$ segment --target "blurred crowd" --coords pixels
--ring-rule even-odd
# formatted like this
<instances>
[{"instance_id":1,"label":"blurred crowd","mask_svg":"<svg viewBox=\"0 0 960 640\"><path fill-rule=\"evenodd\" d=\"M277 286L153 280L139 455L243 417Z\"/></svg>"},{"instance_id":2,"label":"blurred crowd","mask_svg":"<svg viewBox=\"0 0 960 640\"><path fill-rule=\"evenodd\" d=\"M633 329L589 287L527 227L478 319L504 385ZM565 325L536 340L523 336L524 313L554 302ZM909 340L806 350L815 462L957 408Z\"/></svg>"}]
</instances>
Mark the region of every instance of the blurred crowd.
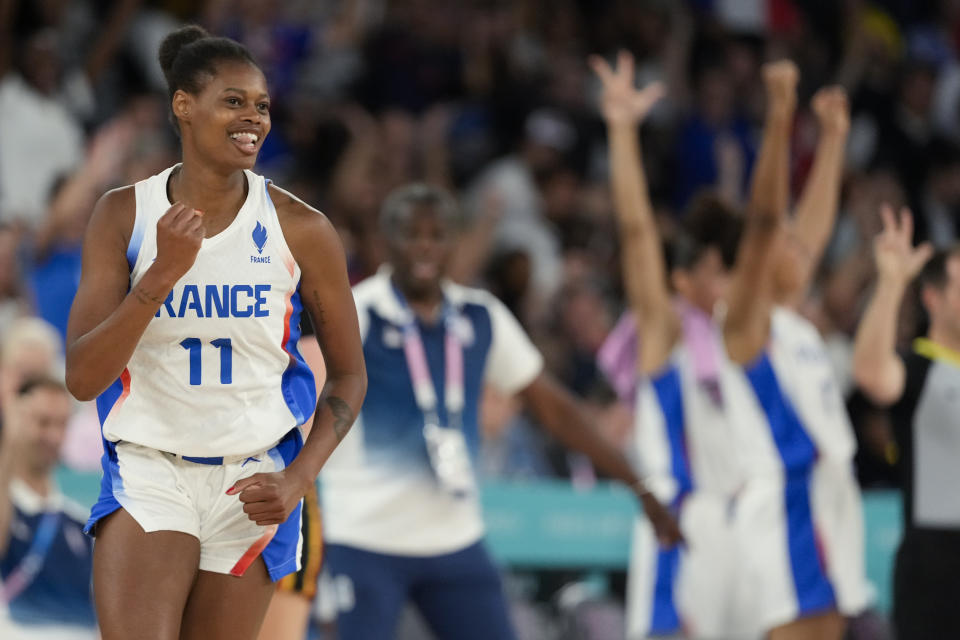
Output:
<instances>
[{"instance_id":1,"label":"blurred crowd","mask_svg":"<svg viewBox=\"0 0 960 640\"><path fill-rule=\"evenodd\" d=\"M96 199L106 190L147 177L178 161L156 50L163 35L190 21L245 43L258 58L270 82L273 127L259 158L258 170L328 215L341 233L354 282L374 273L385 255L377 221L383 195L414 178L448 187L460 198L464 235L450 272L458 282L489 288L507 304L542 349L553 372L588 400L608 436L625 443L633 420L598 370L595 355L625 308L602 125L596 103L598 84L585 63L589 53L611 56L621 47L636 53L640 83L660 79L669 89L644 129L645 166L664 237L669 237L693 196L710 189L734 205L743 205L764 107L759 65L771 58L790 57L801 69L800 105L792 143L792 184L803 185L818 133L807 100L820 85L841 84L851 97L852 121L839 220L816 282L802 308L825 335L847 395L861 447L857 466L864 487L890 485L897 456L887 417L853 389L850 372L851 337L873 278L871 248L881 202L913 207L919 237L942 247L957 242L960 224L960 0L322 0L0 0L0 337L24 318L39 315L63 336L79 275L83 231ZM590 464L550 443L509 398L489 397L485 401L483 474L496 478L567 477L588 485L595 477ZM95 411L78 408L64 454L71 465L96 470L99 451ZM924 322L916 305L905 305L902 338L907 344Z\"/></svg>"},{"instance_id":2,"label":"blurred crowd","mask_svg":"<svg viewBox=\"0 0 960 640\"><path fill-rule=\"evenodd\" d=\"M647 171L664 236L668 237L694 195L712 189L735 206L743 203L764 104L758 69L765 59L788 56L802 69L801 102L823 84L840 83L850 95L853 113L840 218L815 286L802 307L826 335L842 379L849 382L850 340L872 278L871 239L878 229L878 203L909 204L916 213L918 238L949 246L960 232L960 1L774 0L555 0L438 2L427 0L264 1L0 0L0 288L0 336L22 315L39 315L64 334L78 275L83 231L94 202L105 190L152 175L178 160L155 51L161 37L179 24L192 21L248 44L265 69L271 86L273 129L260 155L259 170L327 214L342 233L354 282L374 273L384 256L376 216L384 194L415 178L449 187L461 198L464 234L452 271L457 281L489 287L513 310L547 356L551 370L592 402L598 422L617 440L628 436L631 413L616 403L594 360L624 305L607 177L604 130L595 105L598 85L585 64L586 55L626 48L637 54L639 81L663 80L669 91L644 130ZM485 472L496 477L572 476L589 480L592 471L545 440L506 397L487 399ZM848 386L851 410L863 446L859 468L864 485L888 484L895 456L885 418ZM795 122L792 182L803 185L816 141L816 121L805 107ZM904 341L916 334L921 317L902 322Z\"/></svg>"}]
</instances>

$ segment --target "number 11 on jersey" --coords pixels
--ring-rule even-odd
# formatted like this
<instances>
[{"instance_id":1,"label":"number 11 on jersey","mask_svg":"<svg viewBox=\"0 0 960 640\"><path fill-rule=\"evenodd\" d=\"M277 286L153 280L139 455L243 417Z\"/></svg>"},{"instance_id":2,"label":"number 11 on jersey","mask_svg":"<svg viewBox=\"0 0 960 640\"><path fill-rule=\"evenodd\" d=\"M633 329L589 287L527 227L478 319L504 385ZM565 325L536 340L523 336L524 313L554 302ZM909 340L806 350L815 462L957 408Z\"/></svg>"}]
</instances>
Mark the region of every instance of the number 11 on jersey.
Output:
<instances>
[{"instance_id":1,"label":"number 11 on jersey","mask_svg":"<svg viewBox=\"0 0 960 640\"><path fill-rule=\"evenodd\" d=\"M189 377L190 385L196 386L201 384L201 353L202 343L199 338L187 338L179 342L181 346L189 352ZM230 338L221 338L211 341L211 345L220 350L220 384L232 384L232 346Z\"/></svg>"}]
</instances>

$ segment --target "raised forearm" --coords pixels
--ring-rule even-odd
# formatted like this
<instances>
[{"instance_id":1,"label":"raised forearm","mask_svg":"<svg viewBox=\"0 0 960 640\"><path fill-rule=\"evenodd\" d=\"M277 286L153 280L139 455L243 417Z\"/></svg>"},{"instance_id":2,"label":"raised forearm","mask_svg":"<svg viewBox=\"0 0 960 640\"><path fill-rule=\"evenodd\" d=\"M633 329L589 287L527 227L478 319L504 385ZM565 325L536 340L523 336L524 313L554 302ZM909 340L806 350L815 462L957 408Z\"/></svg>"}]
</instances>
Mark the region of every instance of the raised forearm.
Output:
<instances>
[{"instance_id":1,"label":"raised forearm","mask_svg":"<svg viewBox=\"0 0 960 640\"><path fill-rule=\"evenodd\" d=\"M812 263L816 263L828 240L834 225L838 208L840 188L844 165L846 133L827 130L822 133L818 143L811 171L796 208L794 222L797 235L807 252Z\"/></svg>"},{"instance_id":2,"label":"raised forearm","mask_svg":"<svg viewBox=\"0 0 960 640\"><path fill-rule=\"evenodd\" d=\"M788 164L790 128L795 106L795 96L787 68L775 66L768 71L768 104L761 147L755 166L745 226L727 299L728 313L724 327L724 339L727 350L733 361L742 364L753 360L763 349L767 341L769 330L769 315L773 300L776 251L788 198Z\"/></svg>"},{"instance_id":3,"label":"raised forearm","mask_svg":"<svg viewBox=\"0 0 960 640\"><path fill-rule=\"evenodd\" d=\"M65 231L73 224L76 216L88 213L82 209L82 204L96 198L96 193L102 187L95 182L90 171L81 168L70 177L50 205L47 217L37 230L34 241L34 250L38 256L45 256L50 249L54 247Z\"/></svg>"},{"instance_id":4,"label":"raised forearm","mask_svg":"<svg viewBox=\"0 0 960 640\"><path fill-rule=\"evenodd\" d=\"M642 163L641 149L636 125L623 123L613 123L608 126L609 138L609 153L614 203L621 230L625 235L636 233L653 233L655 226L655 222Z\"/></svg>"},{"instance_id":5,"label":"raised forearm","mask_svg":"<svg viewBox=\"0 0 960 640\"><path fill-rule=\"evenodd\" d=\"M906 286L903 282L880 278L860 322L855 336L854 355L854 363L876 363L895 356L896 350L897 320Z\"/></svg>"},{"instance_id":6,"label":"raised forearm","mask_svg":"<svg viewBox=\"0 0 960 640\"><path fill-rule=\"evenodd\" d=\"M902 370L902 362L896 352L897 330L897 322L900 308L906 287L906 283L890 278L881 277L861 319L855 335L853 363L855 380L875 400L883 402L891 400L899 395L900 377Z\"/></svg>"},{"instance_id":7,"label":"raised forearm","mask_svg":"<svg viewBox=\"0 0 960 640\"><path fill-rule=\"evenodd\" d=\"M610 134L610 153L612 188L621 237L622 268L630 306L641 322L648 320L652 317L669 313L669 293L666 287L666 272L662 251L642 165L636 126L627 124L611 124L609 128Z\"/></svg>"},{"instance_id":8,"label":"raised forearm","mask_svg":"<svg viewBox=\"0 0 960 640\"><path fill-rule=\"evenodd\" d=\"M66 384L73 395L80 401L93 400L120 376L130 359L144 332L175 283L170 278L151 267L112 313L92 329L72 342L66 351Z\"/></svg>"},{"instance_id":9,"label":"raised forearm","mask_svg":"<svg viewBox=\"0 0 960 640\"><path fill-rule=\"evenodd\" d=\"M768 109L763 131L762 143L755 165L751 188L748 215L769 217L781 220L786 211L789 197L789 152L790 130L794 113L793 105L782 103L774 103Z\"/></svg>"},{"instance_id":10,"label":"raised forearm","mask_svg":"<svg viewBox=\"0 0 960 640\"><path fill-rule=\"evenodd\" d=\"M609 143L609 157L611 176L611 187L621 240L622 268L630 305L636 310L640 306L639 291L642 276L637 269L644 234L651 234L652 214L645 202L646 194L646 182L640 159L641 155L637 128L634 124L612 123L608 125Z\"/></svg>"}]
</instances>

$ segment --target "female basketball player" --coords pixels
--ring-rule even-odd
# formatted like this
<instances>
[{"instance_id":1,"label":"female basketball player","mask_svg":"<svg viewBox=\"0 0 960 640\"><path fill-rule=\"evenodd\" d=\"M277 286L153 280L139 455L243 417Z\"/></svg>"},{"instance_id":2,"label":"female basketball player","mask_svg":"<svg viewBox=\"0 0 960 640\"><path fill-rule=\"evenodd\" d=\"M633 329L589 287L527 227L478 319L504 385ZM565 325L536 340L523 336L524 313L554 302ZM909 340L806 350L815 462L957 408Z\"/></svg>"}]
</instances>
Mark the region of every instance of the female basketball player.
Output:
<instances>
[{"instance_id":1,"label":"female basketball player","mask_svg":"<svg viewBox=\"0 0 960 640\"><path fill-rule=\"evenodd\" d=\"M637 409L635 449L650 488L661 501L673 506L689 543L685 549L658 549L648 523L637 518L634 529L628 587L627 636L632 639L688 632L691 637L734 637L731 618L733 590L732 528L726 515L739 483L736 457L722 405L696 377L688 318L694 313L705 317L706 343L719 354L719 342L711 320L713 306L722 294L727 277L724 257L734 253L739 219L724 206L696 207L685 216L686 257L669 275L645 181L638 141L638 128L664 91L658 82L638 90L634 86L633 56L621 51L615 70L599 57L590 60L603 84L602 108L608 131L612 189L623 245L623 271L630 309L635 319L642 348L636 365L640 380ZM702 224L713 227L709 233L697 233L693 228ZM673 300L668 283L672 281L678 296Z\"/></svg>"},{"instance_id":2,"label":"female basketball player","mask_svg":"<svg viewBox=\"0 0 960 640\"><path fill-rule=\"evenodd\" d=\"M676 504L688 546L681 550L657 550L646 522L637 521L631 560L627 633L630 638L683 631L689 637L738 637L752 625L741 613L737 590L731 587L744 564L730 550L736 543L735 523L730 515L744 477L718 377L721 337L711 321L715 304L726 294L727 270L734 257L741 220L726 207L702 197L685 216L681 237L672 245L673 265L668 273L649 198L638 143L638 127L663 91L657 84L635 89L632 56L623 52L615 69L598 57L590 60L603 84L603 111L608 129L613 192L623 239L624 274L631 310L637 321L642 347L637 367L643 381L638 408L637 450L649 483L660 499ZM829 87L819 91L811 102L822 129L815 161L795 214L797 242L807 250L786 260L777 283L777 299L791 300L808 287L816 261L828 238L837 206L848 110L843 90ZM763 176L778 159L777 148L782 130L768 124L757 163L757 174ZM795 73L788 62L767 66L769 91Z\"/></svg>"},{"instance_id":3,"label":"female basketball player","mask_svg":"<svg viewBox=\"0 0 960 640\"><path fill-rule=\"evenodd\" d=\"M182 163L135 185L108 192L98 201L85 238L82 279L70 316L66 383L78 399L98 398L105 447L102 491L87 528L98 537L94 558L94 586L103 638L255 638L277 580L299 568L300 503L329 455L351 425L365 394L366 379L356 317L338 237L325 217L251 171L270 126L270 102L264 75L244 47L228 39L210 37L199 27L186 27L166 37L158 55L168 82L174 123L182 141ZM297 350L300 312L309 311L329 370L318 405L312 375ZM306 444L301 441L299 427L316 408L316 416Z\"/></svg>"},{"instance_id":4,"label":"female basketball player","mask_svg":"<svg viewBox=\"0 0 960 640\"><path fill-rule=\"evenodd\" d=\"M750 626L773 640L840 640L844 631L844 615L856 614L865 607L867 598L863 561L863 527L860 497L851 468L855 445L852 430L822 339L811 324L784 305L783 283L795 282L802 268L814 269L817 259L810 259L809 237L796 222L787 220L789 139L796 99L797 69L788 63L764 69L769 102L761 158L754 175L751 199L731 283L723 332L727 363L723 368L724 395L746 481L737 497L734 517L744 601L749 604Z\"/></svg>"}]
</instances>

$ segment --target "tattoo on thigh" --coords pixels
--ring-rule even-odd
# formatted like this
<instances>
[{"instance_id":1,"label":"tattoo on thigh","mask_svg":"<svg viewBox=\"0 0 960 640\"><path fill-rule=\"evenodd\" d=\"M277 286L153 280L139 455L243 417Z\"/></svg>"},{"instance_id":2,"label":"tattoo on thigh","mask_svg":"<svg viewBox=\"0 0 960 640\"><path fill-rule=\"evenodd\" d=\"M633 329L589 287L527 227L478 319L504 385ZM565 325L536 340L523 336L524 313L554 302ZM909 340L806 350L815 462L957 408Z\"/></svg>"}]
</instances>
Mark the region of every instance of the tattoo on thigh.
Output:
<instances>
[{"instance_id":1,"label":"tattoo on thigh","mask_svg":"<svg viewBox=\"0 0 960 640\"><path fill-rule=\"evenodd\" d=\"M338 442L342 440L349 430L354 420L354 416L352 410L346 401L336 396L326 398L326 402L334 416L334 421L333 426Z\"/></svg>"}]
</instances>

